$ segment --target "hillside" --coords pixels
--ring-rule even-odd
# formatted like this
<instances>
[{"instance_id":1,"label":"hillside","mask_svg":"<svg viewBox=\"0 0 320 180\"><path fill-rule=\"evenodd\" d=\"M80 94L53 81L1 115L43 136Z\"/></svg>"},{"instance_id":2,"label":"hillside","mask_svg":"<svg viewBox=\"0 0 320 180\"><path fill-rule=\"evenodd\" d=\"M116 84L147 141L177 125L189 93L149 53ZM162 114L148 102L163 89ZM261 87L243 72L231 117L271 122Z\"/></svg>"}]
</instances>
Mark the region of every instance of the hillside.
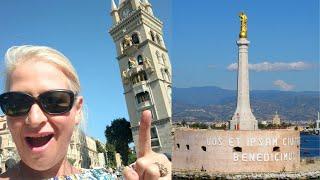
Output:
<instances>
[{"instance_id":1,"label":"hillside","mask_svg":"<svg viewBox=\"0 0 320 180\"><path fill-rule=\"evenodd\" d=\"M228 90L212 86L214 87L203 87L181 88L173 88L173 121L180 121L184 120L189 121L202 121L229 120L232 116L236 107L236 90ZM287 121L303 121L314 120L316 119L317 111L319 111L319 105L320 99L319 92L314 91L300 92L287 91L265 90L254 90L250 92L251 107L255 116L258 120L271 120L277 110L281 119Z\"/></svg>"}]
</instances>

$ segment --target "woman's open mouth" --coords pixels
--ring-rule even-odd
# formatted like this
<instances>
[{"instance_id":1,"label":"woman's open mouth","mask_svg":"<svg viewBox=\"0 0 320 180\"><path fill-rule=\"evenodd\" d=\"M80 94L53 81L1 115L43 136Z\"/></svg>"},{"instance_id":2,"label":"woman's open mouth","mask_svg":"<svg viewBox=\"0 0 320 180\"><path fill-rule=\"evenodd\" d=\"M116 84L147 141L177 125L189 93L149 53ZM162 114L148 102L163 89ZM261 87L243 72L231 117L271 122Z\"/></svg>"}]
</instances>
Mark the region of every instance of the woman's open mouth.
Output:
<instances>
[{"instance_id":1,"label":"woman's open mouth","mask_svg":"<svg viewBox=\"0 0 320 180\"><path fill-rule=\"evenodd\" d=\"M54 134L52 133L49 134L44 134L35 136L31 136L25 137L25 139L27 143L33 152L34 151L38 151L36 152L44 150L51 139L53 138Z\"/></svg>"}]
</instances>

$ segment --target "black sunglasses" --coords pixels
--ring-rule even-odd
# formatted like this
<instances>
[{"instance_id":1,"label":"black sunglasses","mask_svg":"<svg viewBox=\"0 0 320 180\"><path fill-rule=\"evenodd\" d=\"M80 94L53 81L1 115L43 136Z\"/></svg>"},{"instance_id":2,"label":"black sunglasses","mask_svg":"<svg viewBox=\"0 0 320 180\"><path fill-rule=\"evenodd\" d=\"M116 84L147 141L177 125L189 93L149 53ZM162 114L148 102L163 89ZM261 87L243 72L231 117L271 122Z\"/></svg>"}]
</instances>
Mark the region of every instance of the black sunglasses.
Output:
<instances>
[{"instance_id":1,"label":"black sunglasses","mask_svg":"<svg viewBox=\"0 0 320 180\"><path fill-rule=\"evenodd\" d=\"M58 115L66 113L70 111L73 106L76 94L69 90L57 89L59 90L53 90L47 91L42 93L36 98L26 93L20 92L7 92L0 95L0 106L4 114L10 116L14 117L27 115L30 111L31 107L36 102L42 110L48 114L53 115Z\"/></svg>"}]
</instances>

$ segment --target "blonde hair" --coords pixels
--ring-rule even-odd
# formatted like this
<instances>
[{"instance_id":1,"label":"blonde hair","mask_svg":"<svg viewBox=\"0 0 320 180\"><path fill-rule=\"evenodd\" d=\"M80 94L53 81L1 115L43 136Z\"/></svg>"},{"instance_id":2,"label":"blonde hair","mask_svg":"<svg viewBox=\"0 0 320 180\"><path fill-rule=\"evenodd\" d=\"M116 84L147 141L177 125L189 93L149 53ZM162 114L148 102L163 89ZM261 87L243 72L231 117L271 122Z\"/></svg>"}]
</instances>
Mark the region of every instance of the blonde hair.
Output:
<instances>
[{"instance_id":1,"label":"blonde hair","mask_svg":"<svg viewBox=\"0 0 320 180\"><path fill-rule=\"evenodd\" d=\"M14 46L8 49L5 55L5 90L9 92L10 82L10 77L12 73L17 67L25 62L30 61L41 61L53 64L54 65L63 72L67 79L70 90L77 94L80 94L80 82L76 71L72 65L68 58L58 51L52 48L44 46L23 45L21 46ZM83 110L81 110L81 117L79 117L82 125L84 116Z\"/></svg>"},{"instance_id":2,"label":"blonde hair","mask_svg":"<svg viewBox=\"0 0 320 180\"><path fill-rule=\"evenodd\" d=\"M64 73L68 80L69 88L73 91L78 94L80 93L80 82L76 72L68 58L58 51L52 48L43 46L22 45L24 46L14 46L8 49L5 55L5 64L6 68L5 77L6 82L5 85L5 90L8 91L10 84L10 77L13 71L21 64L27 61L42 61L47 62L53 64L57 67Z\"/></svg>"}]
</instances>

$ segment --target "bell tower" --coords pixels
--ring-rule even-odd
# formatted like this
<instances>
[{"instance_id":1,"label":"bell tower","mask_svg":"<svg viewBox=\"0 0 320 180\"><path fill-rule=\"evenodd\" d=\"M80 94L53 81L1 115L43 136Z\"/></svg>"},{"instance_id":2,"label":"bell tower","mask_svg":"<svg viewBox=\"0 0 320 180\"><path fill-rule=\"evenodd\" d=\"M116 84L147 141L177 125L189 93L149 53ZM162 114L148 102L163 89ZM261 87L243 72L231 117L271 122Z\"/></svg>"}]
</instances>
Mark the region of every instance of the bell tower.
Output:
<instances>
[{"instance_id":1,"label":"bell tower","mask_svg":"<svg viewBox=\"0 0 320 180\"><path fill-rule=\"evenodd\" d=\"M151 3L147 0L119 0L118 8L113 0L111 0L111 15L113 19L113 24L109 31L116 46L117 56L127 107L130 120L134 143L138 145L138 131L141 112L148 109L152 112L151 144L154 151L158 152L171 154L172 150L171 122L172 116L171 94L172 86L171 66L167 50L164 42L162 29L164 24L154 16Z\"/></svg>"}]
</instances>

